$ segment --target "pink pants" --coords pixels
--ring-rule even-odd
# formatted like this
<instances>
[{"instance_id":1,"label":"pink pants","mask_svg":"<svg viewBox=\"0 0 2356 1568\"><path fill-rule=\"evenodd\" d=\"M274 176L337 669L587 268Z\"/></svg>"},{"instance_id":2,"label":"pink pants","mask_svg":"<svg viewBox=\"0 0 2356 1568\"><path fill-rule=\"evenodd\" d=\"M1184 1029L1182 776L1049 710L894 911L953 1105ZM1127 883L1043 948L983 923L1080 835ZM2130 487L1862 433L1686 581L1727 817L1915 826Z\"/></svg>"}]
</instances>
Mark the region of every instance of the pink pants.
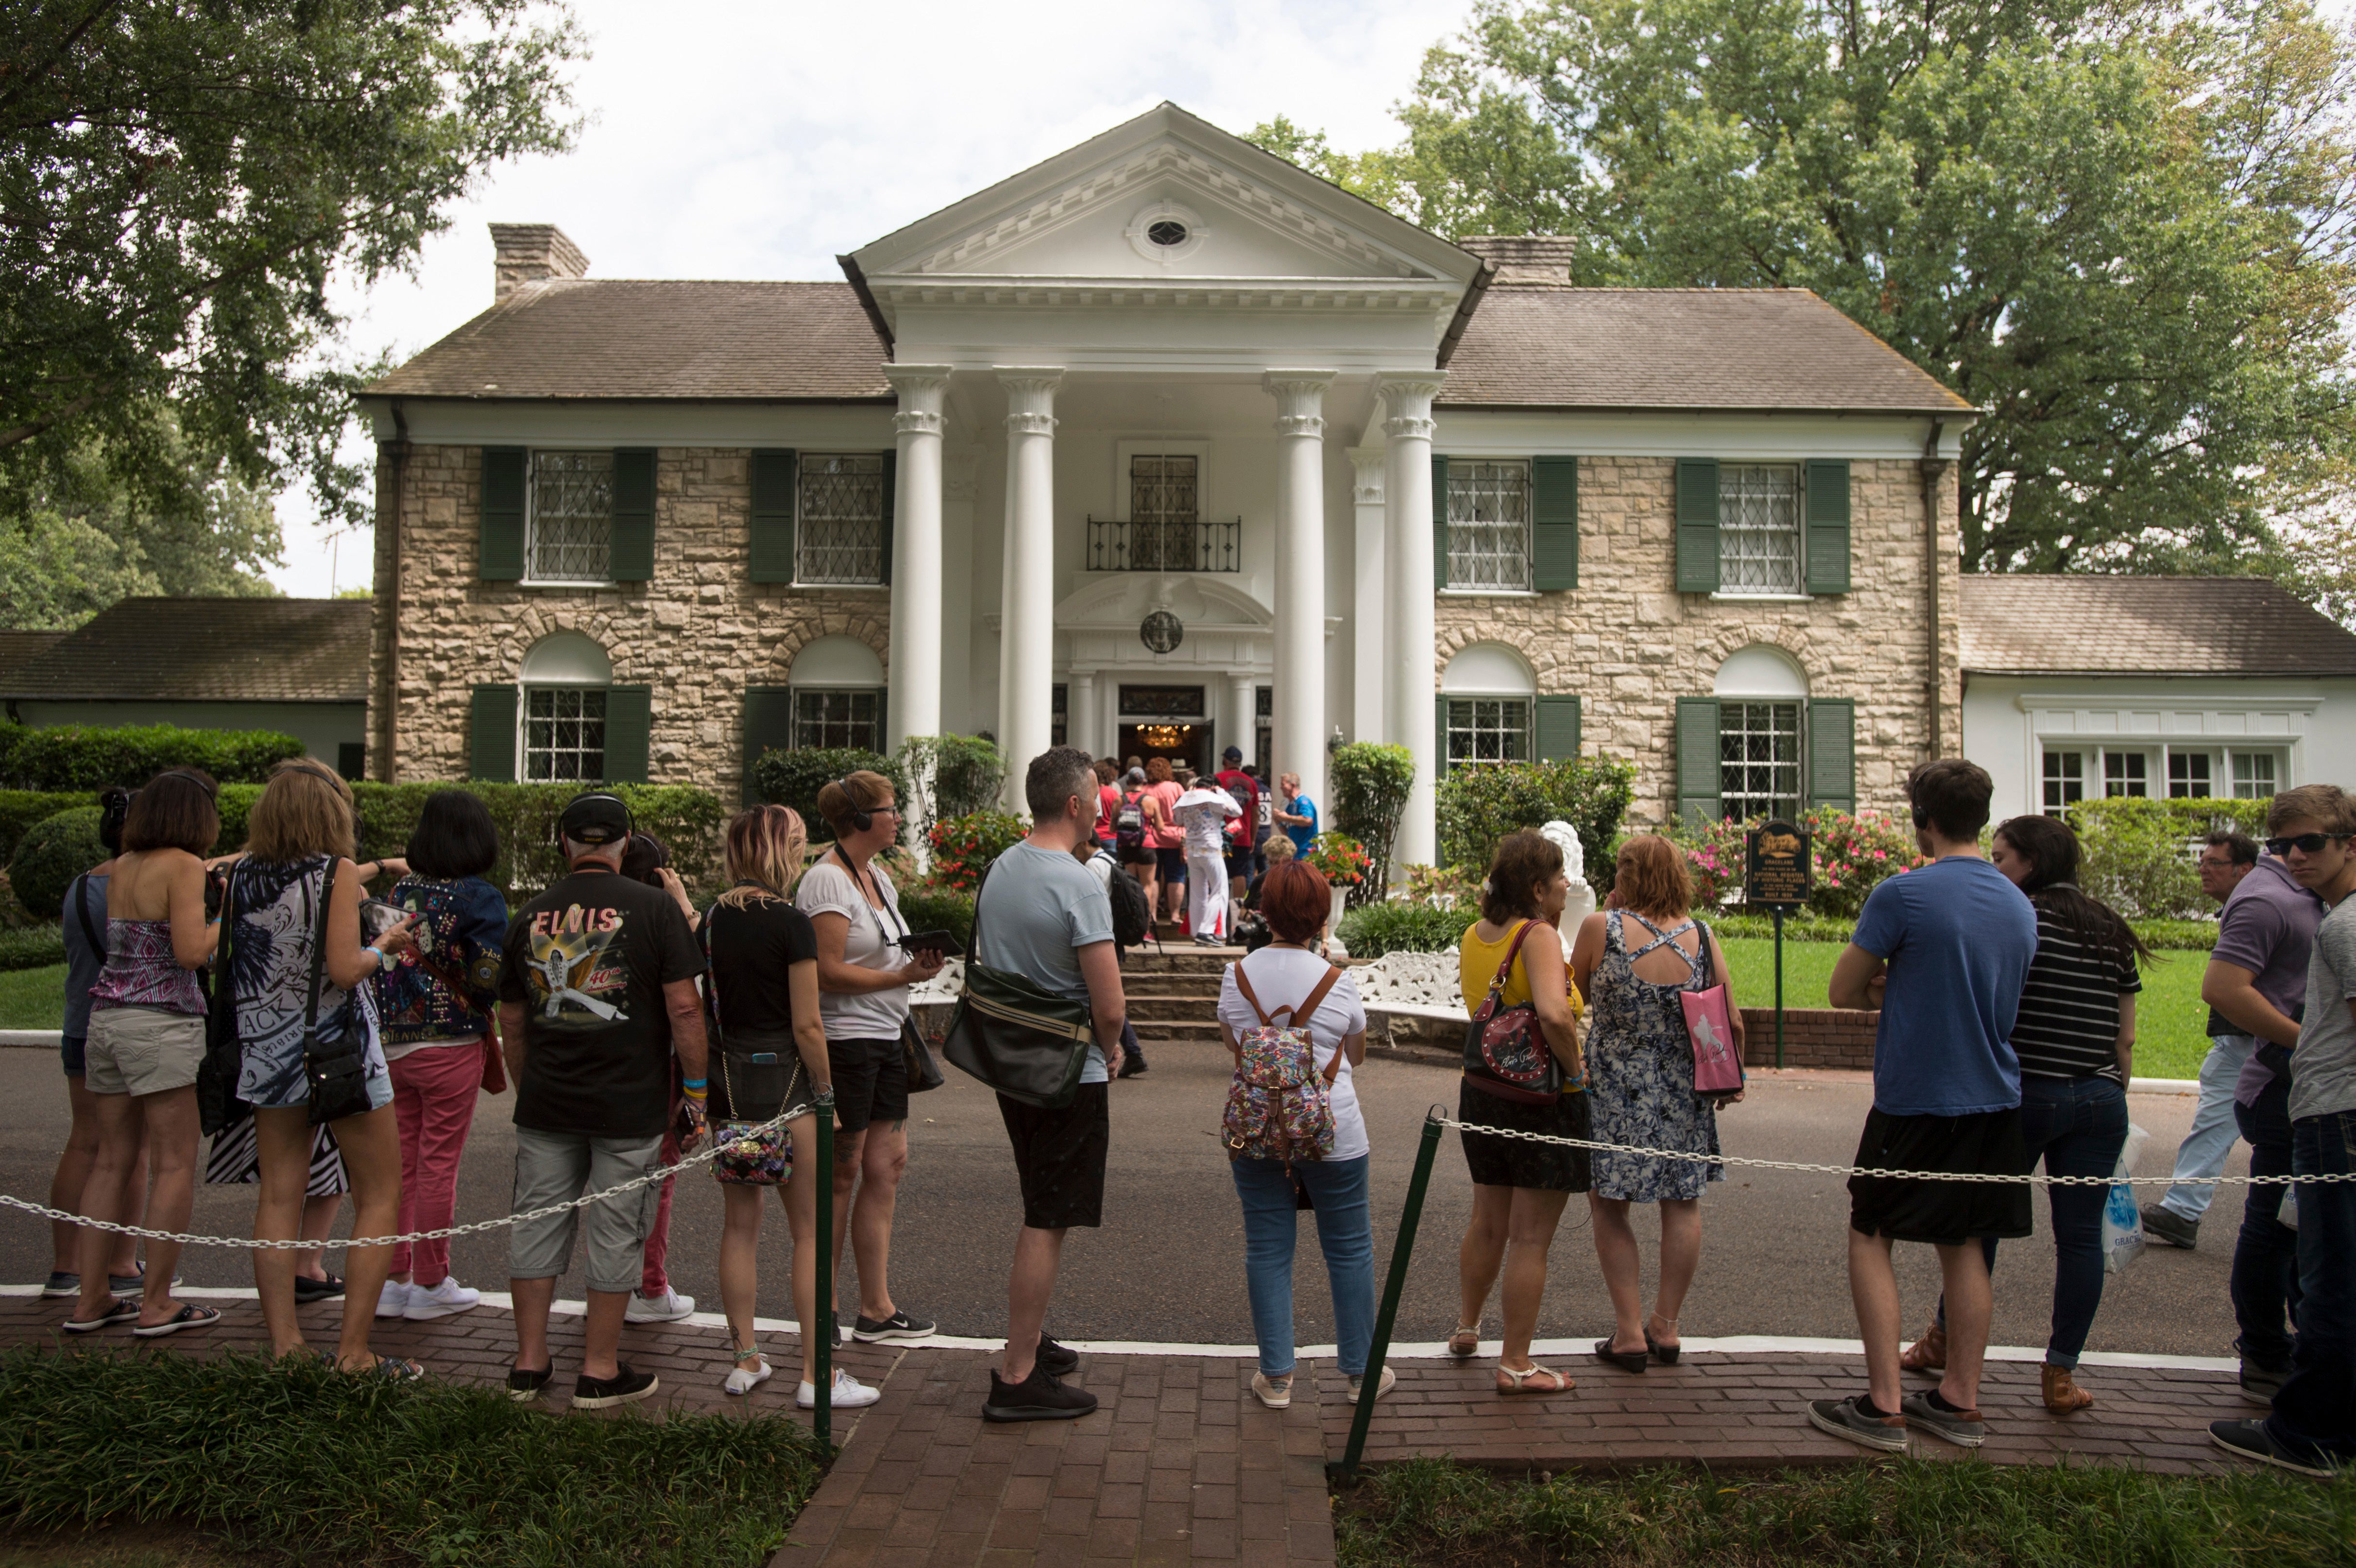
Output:
<instances>
[{"instance_id":1,"label":"pink pants","mask_svg":"<svg viewBox=\"0 0 2356 1568\"><path fill-rule=\"evenodd\" d=\"M668 1249L668 1233L676 1177L662 1181L657 1213L645 1244L640 1296L650 1298L659 1296L670 1290L665 1265ZM659 1152L660 1164L668 1166L680 1160L679 1115L683 1096L680 1084L680 1073L674 1060L669 1118Z\"/></svg>"},{"instance_id":2,"label":"pink pants","mask_svg":"<svg viewBox=\"0 0 2356 1568\"><path fill-rule=\"evenodd\" d=\"M436 1046L413 1051L389 1063L402 1165L397 1229L402 1232L448 1227L454 1219L457 1170L476 1108L484 1069L480 1041L472 1044ZM391 1273L413 1272L415 1284L431 1288L449 1274L446 1239L394 1246Z\"/></svg>"}]
</instances>

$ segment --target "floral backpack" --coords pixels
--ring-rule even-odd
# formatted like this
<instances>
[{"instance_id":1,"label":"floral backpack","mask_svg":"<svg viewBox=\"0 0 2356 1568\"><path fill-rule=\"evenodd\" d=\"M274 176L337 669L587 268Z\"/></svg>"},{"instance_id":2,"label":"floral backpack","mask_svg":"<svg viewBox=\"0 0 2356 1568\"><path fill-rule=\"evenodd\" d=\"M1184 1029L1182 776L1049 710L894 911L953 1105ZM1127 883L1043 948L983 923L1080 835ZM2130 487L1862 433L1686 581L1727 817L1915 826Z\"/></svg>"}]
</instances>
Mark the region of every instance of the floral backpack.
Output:
<instances>
[{"instance_id":1,"label":"floral backpack","mask_svg":"<svg viewBox=\"0 0 2356 1568\"><path fill-rule=\"evenodd\" d=\"M1339 1050L1322 1074L1314 1069L1314 1047L1307 1022L1344 972L1332 966L1300 1006L1276 1009L1288 1016L1288 1024L1279 1027L1259 1003L1240 962L1234 967L1237 988L1259 1019L1259 1025L1241 1036L1237 1073L1230 1088L1223 1122L1224 1139L1236 1157L1294 1160L1319 1160L1332 1156L1337 1136L1330 1093L1344 1057Z\"/></svg>"}]
</instances>

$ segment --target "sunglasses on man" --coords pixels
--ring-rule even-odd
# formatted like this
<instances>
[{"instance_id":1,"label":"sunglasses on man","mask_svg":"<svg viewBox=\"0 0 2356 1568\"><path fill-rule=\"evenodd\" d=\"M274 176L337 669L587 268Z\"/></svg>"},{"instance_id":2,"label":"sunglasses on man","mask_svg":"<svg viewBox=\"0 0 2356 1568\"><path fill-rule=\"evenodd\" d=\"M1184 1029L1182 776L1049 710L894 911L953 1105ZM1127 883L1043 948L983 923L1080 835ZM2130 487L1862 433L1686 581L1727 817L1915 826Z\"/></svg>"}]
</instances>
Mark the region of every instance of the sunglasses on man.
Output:
<instances>
[{"instance_id":1,"label":"sunglasses on man","mask_svg":"<svg viewBox=\"0 0 2356 1568\"><path fill-rule=\"evenodd\" d=\"M2319 832L2311 832L2292 837L2270 837L2263 841L2267 853L2281 859L2294 847L2304 853L2312 854L2319 852L2327 843L2346 837Z\"/></svg>"}]
</instances>

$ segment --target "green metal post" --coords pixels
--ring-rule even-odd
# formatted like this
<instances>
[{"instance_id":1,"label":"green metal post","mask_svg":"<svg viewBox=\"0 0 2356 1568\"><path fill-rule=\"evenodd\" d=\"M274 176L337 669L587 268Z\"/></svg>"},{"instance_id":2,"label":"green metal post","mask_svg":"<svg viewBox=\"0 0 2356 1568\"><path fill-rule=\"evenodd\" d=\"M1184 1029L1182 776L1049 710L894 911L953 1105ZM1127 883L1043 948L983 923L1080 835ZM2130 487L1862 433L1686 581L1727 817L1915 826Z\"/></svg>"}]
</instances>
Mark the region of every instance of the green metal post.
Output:
<instances>
[{"instance_id":1,"label":"green metal post","mask_svg":"<svg viewBox=\"0 0 2356 1568\"><path fill-rule=\"evenodd\" d=\"M815 1211L816 1244L815 1287L811 1320L801 1325L806 1343L811 1344L814 1392L813 1429L822 1448L832 1451L830 1430L831 1355L834 1340L834 1249L832 1210L833 1128L834 1101L830 1088L818 1094L815 1111L816 1134Z\"/></svg>"},{"instance_id":2,"label":"green metal post","mask_svg":"<svg viewBox=\"0 0 2356 1568\"><path fill-rule=\"evenodd\" d=\"M1376 1319L1367 1363L1362 1379L1362 1396L1355 1406L1344 1456L1338 1464L1329 1466L1329 1474L1344 1484L1354 1481L1365 1442L1385 1362L1442 1129L1440 1107L1434 1107L1428 1115L1393 1250L1387 1281Z\"/></svg>"},{"instance_id":3,"label":"green metal post","mask_svg":"<svg viewBox=\"0 0 2356 1568\"><path fill-rule=\"evenodd\" d=\"M1784 1064L1783 926L1783 908L1778 905L1772 907L1773 937L1776 1068L1782 1070Z\"/></svg>"}]
</instances>

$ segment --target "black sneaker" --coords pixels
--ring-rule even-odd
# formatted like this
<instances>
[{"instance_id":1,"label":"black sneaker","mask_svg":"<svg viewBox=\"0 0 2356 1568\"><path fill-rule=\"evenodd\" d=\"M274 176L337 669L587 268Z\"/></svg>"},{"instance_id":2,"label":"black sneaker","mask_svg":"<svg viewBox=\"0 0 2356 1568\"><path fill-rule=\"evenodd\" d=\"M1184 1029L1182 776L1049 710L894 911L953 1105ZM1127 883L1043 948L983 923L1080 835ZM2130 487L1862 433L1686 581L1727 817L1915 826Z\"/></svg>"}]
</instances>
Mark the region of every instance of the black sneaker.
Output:
<instances>
[{"instance_id":1,"label":"black sneaker","mask_svg":"<svg viewBox=\"0 0 2356 1568\"><path fill-rule=\"evenodd\" d=\"M2248 1402L2270 1406L2276 1395L2288 1379L2288 1370L2274 1371L2264 1368L2244 1359L2240 1363L2238 1381L2244 1396Z\"/></svg>"},{"instance_id":2,"label":"black sneaker","mask_svg":"<svg viewBox=\"0 0 2356 1568\"><path fill-rule=\"evenodd\" d=\"M1070 1375L1077 1370L1081 1359L1078 1352L1054 1340L1042 1329L1034 1354L1034 1363L1052 1376L1059 1378Z\"/></svg>"},{"instance_id":3,"label":"black sneaker","mask_svg":"<svg viewBox=\"0 0 2356 1568\"><path fill-rule=\"evenodd\" d=\"M2141 1223L2147 1239L2186 1250L2195 1250L2199 1221L2187 1220L2162 1205L2153 1205L2141 1210Z\"/></svg>"},{"instance_id":4,"label":"black sneaker","mask_svg":"<svg viewBox=\"0 0 2356 1568\"><path fill-rule=\"evenodd\" d=\"M1126 1080L1145 1074L1150 1070L1146 1061L1141 1055L1125 1060L1118 1074L1119 1079Z\"/></svg>"},{"instance_id":5,"label":"black sneaker","mask_svg":"<svg viewBox=\"0 0 2356 1568\"><path fill-rule=\"evenodd\" d=\"M1093 1412L1099 1406L1098 1397L1080 1388L1065 1385L1042 1364L1035 1364L1031 1375L1018 1384L1007 1384L993 1368L991 1372L991 1388L981 1414L991 1423L1076 1419Z\"/></svg>"},{"instance_id":6,"label":"black sneaker","mask_svg":"<svg viewBox=\"0 0 2356 1568\"><path fill-rule=\"evenodd\" d=\"M1811 1424L1829 1434L1877 1450L1902 1454L1908 1447L1906 1420L1901 1415L1884 1416L1867 1407L1867 1394L1849 1399L1809 1401L1806 1410Z\"/></svg>"},{"instance_id":7,"label":"black sneaker","mask_svg":"<svg viewBox=\"0 0 2356 1568\"><path fill-rule=\"evenodd\" d=\"M653 1374L637 1374L626 1363L618 1363L616 1376L611 1379L594 1379L584 1374L578 1379L573 1401L573 1408L602 1409L637 1402L653 1394L659 1388L659 1379Z\"/></svg>"},{"instance_id":8,"label":"black sneaker","mask_svg":"<svg viewBox=\"0 0 2356 1568\"><path fill-rule=\"evenodd\" d=\"M927 1338L935 1332L937 1325L929 1320L914 1319L903 1309L896 1309L889 1318L878 1320L861 1316L855 1318L852 1338L858 1341L870 1343L898 1340L914 1340Z\"/></svg>"},{"instance_id":9,"label":"black sneaker","mask_svg":"<svg viewBox=\"0 0 2356 1568\"><path fill-rule=\"evenodd\" d=\"M519 1403L530 1403L537 1400L552 1378L552 1367L529 1371L511 1368L506 1378L506 1392L510 1399Z\"/></svg>"},{"instance_id":10,"label":"black sneaker","mask_svg":"<svg viewBox=\"0 0 2356 1568\"><path fill-rule=\"evenodd\" d=\"M2289 1470L2308 1477L2329 1480L2338 1473L2329 1465L2301 1459L2271 1437L2263 1422L2251 1420L2212 1422L2209 1429L2212 1443L2217 1446L2244 1458Z\"/></svg>"},{"instance_id":11,"label":"black sneaker","mask_svg":"<svg viewBox=\"0 0 2356 1568\"><path fill-rule=\"evenodd\" d=\"M1978 1447L1985 1440L1987 1430L1984 1416L1976 1410L1964 1411L1943 1407L1933 1403L1932 1392L1911 1394L1901 1402L1901 1418L1907 1425L1919 1428L1963 1447Z\"/></svg>"}]
</instances>

